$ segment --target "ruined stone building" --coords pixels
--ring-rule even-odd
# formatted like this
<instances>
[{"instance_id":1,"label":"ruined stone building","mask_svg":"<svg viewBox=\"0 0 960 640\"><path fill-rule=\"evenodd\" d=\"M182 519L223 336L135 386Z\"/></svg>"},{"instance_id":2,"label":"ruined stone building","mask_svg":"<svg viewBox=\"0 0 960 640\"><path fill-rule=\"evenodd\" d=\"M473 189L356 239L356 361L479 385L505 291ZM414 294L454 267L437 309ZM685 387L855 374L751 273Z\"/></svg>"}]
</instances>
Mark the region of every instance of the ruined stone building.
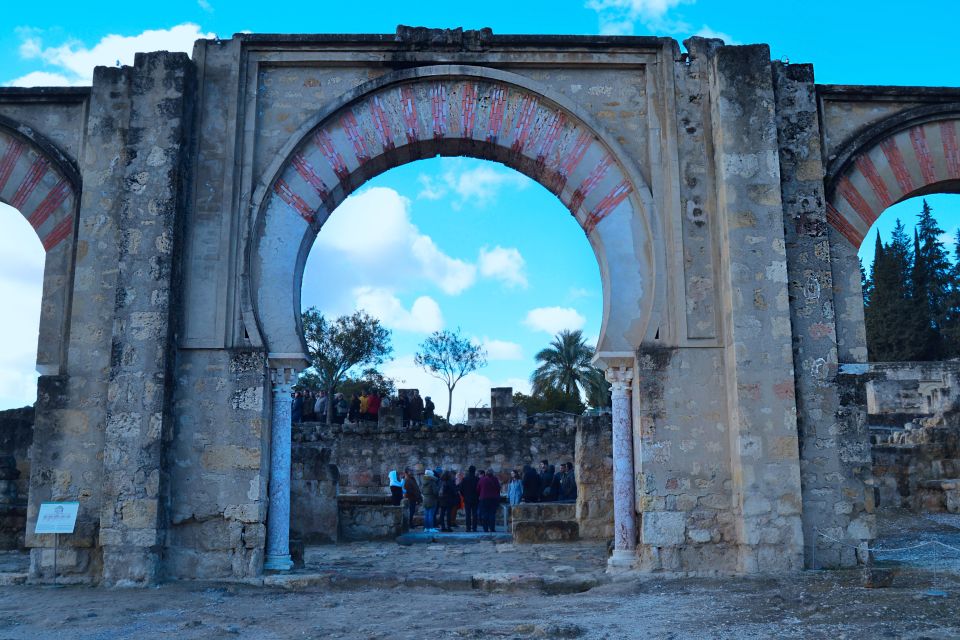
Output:
<instances>
[{"instance_id":1,"label":"ruined stone building","mask_svg":"<svg viewBox=\"0 0 960 640\"><path fill-rule=\"evenodd\" d=\"M41 501L80 500L78 533L64 537L60 564L71 578L111 584L146 584L163 578L245 578L289 566L290 384L307 363L300 323L300 285L306 256L331 211L365 180L395 166L439 154L496 160L533 178L556 195L577 219L600 265L604 312L597 358L613 385L614 567L672 571L767 572L802 568L820 531L851 543L873 537L870 456L862 409L839 390L838 364L866 362L857 250L871 224L887 206L911 195L952 189L960 178L960 89L817 86L811 65L772 62L766 45L734 46L695 37L685 44L657 37L531 36L400 28L395 35L245 35L197 42L192 54L140 53L131 67L98 68L88 88L0 89L0 197L29 219L47 251L37 366L41 373L30 474L27 534L35 576L51 559L52 538L31 534ZM852 550L819 540L817 563L842 567L857 562Z\"/></svg>"}]
</instances>

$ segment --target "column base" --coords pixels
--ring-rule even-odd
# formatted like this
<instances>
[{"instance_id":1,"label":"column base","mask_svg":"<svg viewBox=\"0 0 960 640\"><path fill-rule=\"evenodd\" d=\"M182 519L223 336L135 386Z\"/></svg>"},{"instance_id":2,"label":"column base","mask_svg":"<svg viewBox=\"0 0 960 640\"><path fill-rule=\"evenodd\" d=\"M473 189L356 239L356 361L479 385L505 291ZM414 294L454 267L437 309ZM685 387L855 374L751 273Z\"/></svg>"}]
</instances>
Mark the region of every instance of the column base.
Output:
<instances>
[{"instance_id":1,"label":"column base","mask_svg":"<svg viewBox=\"0 0 960 640\"><path fill-rule=\"evenodd\" d=\"M267 555L264 564L264 570L277 571L287 571L291 570L293 566L293 562L290 555L286 554L287 555Z\"/></svg>"},{"instance_id":2,"label":"column base","mask_svg":"<svg viewBox=\"0 0 960 640\"><path fill-rule=\"evenodd\" d=\"M635 570L638 559L635 549L622 549L618 550L614 550L612 554L608 559L606 573L618 573Z\"/></svg>"}]
</instances>

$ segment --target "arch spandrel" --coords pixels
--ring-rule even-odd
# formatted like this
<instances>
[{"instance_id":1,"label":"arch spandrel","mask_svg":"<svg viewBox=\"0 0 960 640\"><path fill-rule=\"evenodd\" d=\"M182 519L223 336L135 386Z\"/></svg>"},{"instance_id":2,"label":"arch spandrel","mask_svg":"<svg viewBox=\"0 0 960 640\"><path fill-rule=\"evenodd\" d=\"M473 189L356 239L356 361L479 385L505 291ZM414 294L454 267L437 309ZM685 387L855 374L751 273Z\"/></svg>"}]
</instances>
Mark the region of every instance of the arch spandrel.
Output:
<instances>
[{"instance_id":1,"label":"arch spandrel","mask_svg":"<svg viewBox=\"0 0 960 640\"><path fill-rule=\"evenodd\" d=\"M398 73L356 91L298 133L254 197L260 211L249 259L249 285L260 334L269 352L284 357L304 352L299 323L299 296L303 267L316 234L335 207L367 179L406 162L437 155L474 157L499 162L524 173L554 193L574 215L589 240L600 265L605 313L597 350L608 357L630 357L642 340L652 306L656 270L651 220L652 202L649 189L623 151L570 105L524 78L487 69L443 66Z\"/></svg>"},{"instance_id":2,"label":"arch spandrel","mask_svg":"<svg viewBox=\"0 0 960 640\"><path fill-rule=\"evenodd\" d=\"M827 210L828 222L855 247L859 248L873 223L890 206L907 198L932 192L960 192L960 115L954 115L902 126L863 146L851 154L844 169L829 181L830 195Z\"/></svg>"}]
</instances>

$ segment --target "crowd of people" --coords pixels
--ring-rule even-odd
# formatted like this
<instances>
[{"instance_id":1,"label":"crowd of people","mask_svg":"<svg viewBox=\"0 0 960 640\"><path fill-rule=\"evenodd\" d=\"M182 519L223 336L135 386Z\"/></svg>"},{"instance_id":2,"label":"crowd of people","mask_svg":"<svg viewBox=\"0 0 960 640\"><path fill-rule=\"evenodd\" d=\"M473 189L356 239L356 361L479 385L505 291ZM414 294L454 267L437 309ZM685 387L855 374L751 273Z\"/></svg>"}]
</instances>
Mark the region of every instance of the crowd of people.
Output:
<instances>
[{"instance_id":1,"label":"crowd of people","mask_svg":"<svg viewBox=\"0 0 960 640\"><path fill-rule=\"evenodd\" d=\"M459 510L464 512L465 532L478 532L478 525L485 532L496 532L496 511L503 497L511 506L524 502L572 502L576 500L577 492L573 464L569 462L561 463L559 471L546 460L542 460L537 471L529 464L518 470L511 470L509 485L503 486L492 469L477 469L472 464L465 472L439 468L425 470L419 481L413 469L407 467L401 475L396 469L389 472L389 487L393 504L398 506L405 503L411 526L419 505L423 507L424 532L452 532L456 527Z\"/></svg>"},{"instance_id":2,"label":"crowd of people","mask_svg":"<svg viewBox=\"0 0 960 640\"><path fill-rule=\"evenodd\" d=\"M435 405L429 396L421 397L418 390L398 393L392 396L388 395L380 396L376 390L363 390L358 394L351 394L349 399L342 393L335 393L330 401L325 391L316 392L309 390L293 392L291 414L292 423L297 424L304 422L323 422L327 420L328 404L332 404L332 416L331 423L336 424L367 422L378 422L380 414L391 408L398 408L403 420L403 426L431 426L436 422Z\"/></svg>"}]
</instances>

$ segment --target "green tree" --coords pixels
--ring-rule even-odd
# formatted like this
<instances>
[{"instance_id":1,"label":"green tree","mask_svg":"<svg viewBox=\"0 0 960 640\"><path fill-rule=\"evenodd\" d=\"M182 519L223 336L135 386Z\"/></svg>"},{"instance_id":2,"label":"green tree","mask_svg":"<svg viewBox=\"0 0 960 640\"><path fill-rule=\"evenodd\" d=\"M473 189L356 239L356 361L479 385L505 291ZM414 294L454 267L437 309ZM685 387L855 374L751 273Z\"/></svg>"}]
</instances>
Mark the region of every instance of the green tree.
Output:
<instances>
[{"instance_id":1,"label":"green tree","mask_svg":"<svg viewBox=\"0 0 960 640\"><path fill-rule=\"evenodd\" d=\"M943 331L948 313L950 290L951 262L940 238L944 232L939 226L928 203L924 199L922 210L918 217L915 233L911 296L917 308L915 313L923 318L925 328L920 338L922 342L918 347L917 360L931 360L943 358Z\"/></svg>"},{"instance_id":2,"label":"green tree","mask_svg":"<svg viewBox=\"0 0 960 640\"><path fill-rule=\"evenodd\" d=\"M532 396L545 396L548 390L561 392L571 399L581 402L581 390L585 393L592 406L609 406L609 387L599 371L591 363L595 348L587 343L580 330L563 330L554 337L549 346L536 354L535 359L539 364L531 376Z\"/></svg>"},{"instance_id":3,"label":"green tree","mask_svg":"<svg viewBox=\"0 0 960 640\"><path fill-rule=\"evenodd\" d=\"M312 363L312 373L317 376L319 388L325 390L328 398L332 398L338 387L350 371L365 367L374 367L382 363L392 353L391 332L382 326L378 320L361 311L329 321L314 307L302 312L302 323L309 353ZM333 411L333 402L327 402L327 421L331 422Z\"/></svg>"},{"instance_id":4,"label":"green tree","mask_svg":"<svg viewBox=\"0 0 960 640\"><path fill-rule=\"evenodd\" d=\"M960 356L960 228L955 235L954 258L948 276L950 287L947 302L947 310L942 332L945 344L945 357L952 358Z\"/></svg>"},{"instance_id":5,"label":"green tree","mask_svg":"<svg viewBox=\"0 0 960 640\"><path fill-rule=\"evenodd\" d=\"M585 405L576 398L567 395L561 390L549 388L540 394L528 395L516 391L513 398L515 406L521 407L528 415L556 411L580 415L585 409Z\"/></svg>"},{"instance_id":6,"label":"green tree","mask_svg":"<svg viewBox=\"0 0 960 640\"><path fill-rule=\"evenodd\" d=\"M348 374L345 378L338 386L338 391L344 394L348 399L355 393L359 396L360 392L364 390L368 391L376 391L380 398L393 395L396 390L396 385L393 379L385 376L380 372L373 368L368 368L358 376Z\"/></svg>"},{"instance_id":7,"label":"green tree","mask_svg":"<svg viewBox=\"0 0 960 640\"><path fill-rule=\"evenodd\" d=\"M429 374L444 382L448 390L448 407L445 420L449 423L452 406L452 397L455 386L465 375L486 365L486 352L482 347L461 336L459 328L454 332L446 330L436 331L420 344L419 349L415 356L415 363Z\"/></svg>"}]
</instances>

